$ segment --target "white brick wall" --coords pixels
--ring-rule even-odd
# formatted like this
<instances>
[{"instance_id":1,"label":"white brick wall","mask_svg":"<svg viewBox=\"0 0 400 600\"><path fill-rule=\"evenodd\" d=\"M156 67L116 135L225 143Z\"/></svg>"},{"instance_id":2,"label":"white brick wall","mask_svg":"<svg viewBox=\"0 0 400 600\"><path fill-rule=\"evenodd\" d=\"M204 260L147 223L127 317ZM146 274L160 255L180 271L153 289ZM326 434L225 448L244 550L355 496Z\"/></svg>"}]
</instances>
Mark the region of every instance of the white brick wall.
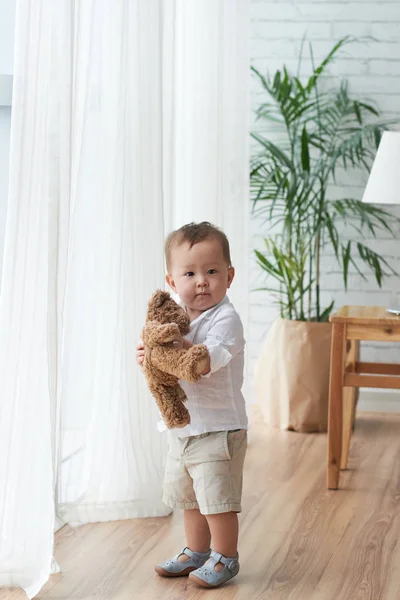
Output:
<instances>
[{"instance_id":1,"label":"white brick wall","mask_svg":"<svg viewBox=\"0 0 400 600\"><path fill-rule=\"evenodd\" d=\"M302 38L306 34L313 43L314 56L317 61L326 55L338 39L347 35L359 38L369 36L376 38L344 47L330 71L331 76L347 78L352 94L374 100L385 117L396 118L400 125L400 0L378 0L374 2L326 0L305 1L299 0L251 0L251 52L252 64L262 71L268 70L272 73L284 63L291 69L295 69ZM347 295L343 290L340 275L332 257L326 256L323 262L324 271L323 275L324 303L329 304L329 298L335 299L337 307L344 304L374 304L400 306L400 278L393 276L387 279L380 290L371 276L367 276L367 283L356 273L351 273ZM252 373L263 338L276 313L276 309L265 292L251 292L250 325L248 349L250 372ZM348 196L361 198L366 180L366 174L347 174L340 178L340 184L331 192L332 199ZM363 347L363 359L368 360L400 361L400 345L388 345L370 344ZM392 257L391 264L400 272L400 241L388 239L388 235L382 235L377 242L370 243L386 257ZM251 289L263 285L264 278L252 255L251 260ZM262 249L263 228L253 218L252 223L252 247ZM254 110L260 100L260 89L255 79L252 79L252 105ZM310 69L310 61L304 61L305 70Z\"/></svg>"}]
</instances>

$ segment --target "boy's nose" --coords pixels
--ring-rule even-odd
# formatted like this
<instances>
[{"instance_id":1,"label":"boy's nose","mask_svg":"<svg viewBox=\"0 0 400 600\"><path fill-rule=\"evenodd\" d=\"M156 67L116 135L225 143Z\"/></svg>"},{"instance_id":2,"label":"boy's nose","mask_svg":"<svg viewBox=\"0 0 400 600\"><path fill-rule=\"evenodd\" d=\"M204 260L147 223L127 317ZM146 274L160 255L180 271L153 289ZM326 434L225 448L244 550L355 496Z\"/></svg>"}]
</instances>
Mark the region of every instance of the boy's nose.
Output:
<instances>
[{"instance_id":1,"label":"boy's nose","mask_svg":"<svg viewBox=\"0 0 400 600\"><path fill-rule=\"evenodd\" d=\"M200 277L197 283L198 287L206 287L208 286L208 282L206 278L204 277Z\"/></svg>"}]
</instances>

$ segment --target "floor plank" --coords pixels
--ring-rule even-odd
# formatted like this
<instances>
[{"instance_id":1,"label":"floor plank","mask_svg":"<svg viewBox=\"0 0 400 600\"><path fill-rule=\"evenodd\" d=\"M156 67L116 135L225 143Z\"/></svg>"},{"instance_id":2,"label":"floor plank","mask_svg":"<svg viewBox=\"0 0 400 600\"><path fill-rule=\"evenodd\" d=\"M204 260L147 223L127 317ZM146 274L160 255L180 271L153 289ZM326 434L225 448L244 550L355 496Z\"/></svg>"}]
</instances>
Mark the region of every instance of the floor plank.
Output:
<instances>
[{"instance_id":1,"label":"floor plank","mask_svg":"<svg viewBox=\"0 0 400 600\"><path fill-rule=\"evenodd\" d=\"M357 424L349 455L349 469L342 474L340 491L327 491L325 485L326 436L283 432L268 428L256 417L252 430L252 441L246 461L244 511L241 517L241 574L224 588L204 591L189 583L187 579L164 580L153 573L153 564L175 553L183 544L183 522L179 513L167 518L137 520L89 525L76 528L64 527L56 536L55 555L64 572L53 576L38 596L37 600L199 600L206 593L209 600L400 600L400 416L391 414L361 413L357 418ZM0 600L20 600L25 596L18 590L1 590Z\"/></svg>"}]
</instances>

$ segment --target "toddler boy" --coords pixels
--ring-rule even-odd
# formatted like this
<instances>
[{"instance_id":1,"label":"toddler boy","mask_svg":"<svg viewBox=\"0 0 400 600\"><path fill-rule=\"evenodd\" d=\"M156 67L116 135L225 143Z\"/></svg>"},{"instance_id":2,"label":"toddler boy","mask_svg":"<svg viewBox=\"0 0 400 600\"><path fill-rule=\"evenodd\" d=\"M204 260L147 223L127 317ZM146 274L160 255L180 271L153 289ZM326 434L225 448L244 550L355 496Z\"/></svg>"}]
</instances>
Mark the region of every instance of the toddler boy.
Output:
<instances>
[{"instance_id":1,"label":"toddler boy","mask_svg":"<svg viewBox=\"0 0 400 600\"><path fill-rule=\"evenodd\" d=\"M170 577L189 575L190 580L204 587L216 587L237 575L239 568L237 548L238 542L238 514L241 510L241 499L243 466L247 445L247 417L242 392L245 342L241 320L226 295L233 281L235 272L231 264L229 243L225 233L208 222L198 224L190 223L168 235L165 246L167 270L166 282L179 297L191 320L191 330L187 336L175 341L180 347L187 348L194 344L205 344L209 351L209 361L199 382L192 384L179 381L188 398L187 405L192 422L184 428L169 430L169 445L164 486L164 502L171 507L183 509L187 545L180 553L154 568L159 575ZM143 343L137 346L137 363L142 364L144 356Z\"/></svg>"}]
</instances>

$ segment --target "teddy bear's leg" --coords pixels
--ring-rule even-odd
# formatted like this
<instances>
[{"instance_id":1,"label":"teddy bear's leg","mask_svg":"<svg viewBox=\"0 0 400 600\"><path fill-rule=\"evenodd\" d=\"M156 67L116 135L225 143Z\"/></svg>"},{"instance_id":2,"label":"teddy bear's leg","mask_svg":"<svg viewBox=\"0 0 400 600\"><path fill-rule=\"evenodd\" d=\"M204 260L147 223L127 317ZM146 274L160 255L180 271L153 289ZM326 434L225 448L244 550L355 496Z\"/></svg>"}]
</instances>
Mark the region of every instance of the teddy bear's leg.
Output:
<instances>
[{"instance_id":1,"label":"teddy bear's leg","mask_svg":"<svg viewBox=\"0 0 400 600\"><path fill-rule=\"evenodd\" d=\"M178 428L184 427L190 423L190 415L188 410L183 402L183 396L186 401L186 396L181 388L178 384L175 388L165 388L167 399L167 417L169 424L167 427Z\"/></svg>"},{"instance_id":2,"label":"teddy bear's leg","mask_svg":"<svg viewBox=\"0 0 400 600\"><path fill-rule=\"evenodd\" d=\"M187 397L185 392L179 384L177 386L177 395L179 399L183 402L185 402L187 399Z\"/></svg>"},{"instance_id":3,"label":"teddy bear's leg","mask_svg":"<svg viewBox=\"0 0 400 600\"><path fill-rule=\"evenodd\" d=\"M150 390L155 399L160 412L167 428L180 428L190 424L190 416L187 409L183 403L183 399L186 399L185 394L179 384L172 386L165 386L161 383L151 382L149 385Z\"/></svg>"}]
</instances>

